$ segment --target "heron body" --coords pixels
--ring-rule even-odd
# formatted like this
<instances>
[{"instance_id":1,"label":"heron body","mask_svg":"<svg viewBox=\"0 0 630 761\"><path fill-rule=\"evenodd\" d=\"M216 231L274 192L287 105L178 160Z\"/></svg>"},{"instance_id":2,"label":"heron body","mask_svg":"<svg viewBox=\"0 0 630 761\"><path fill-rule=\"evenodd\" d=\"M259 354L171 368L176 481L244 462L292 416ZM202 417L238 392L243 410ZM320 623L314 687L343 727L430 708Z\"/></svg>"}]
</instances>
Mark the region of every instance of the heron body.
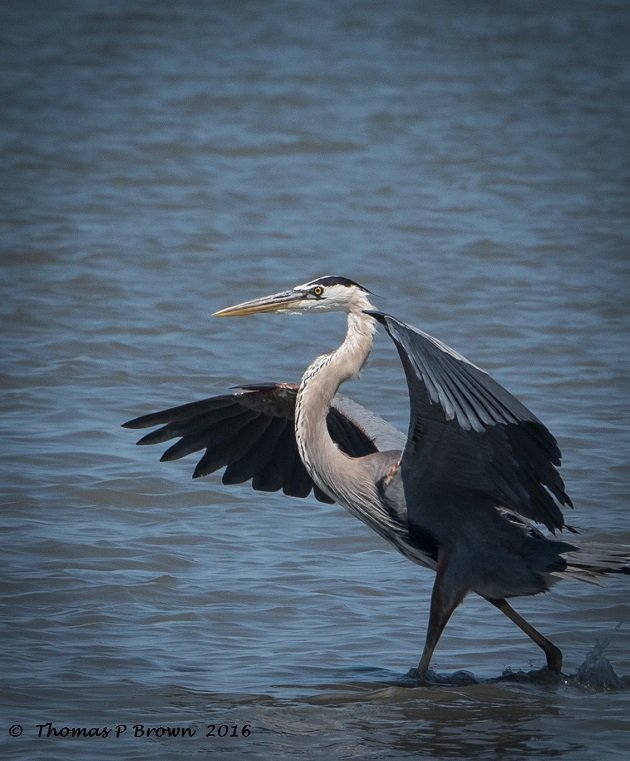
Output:
<instances>
[{"instance_id":1,"label":"heron body","mask_svg":"<svg viewBox=\"0 0 630 761\"><path fill-rule=\"evenodd\" d=\"M251 481L254 488L304 496L313 489L319 500L338 503L413 561L436 572L426 639L417 672L424 679L440 636L453 611L471 591L481 595L511 619L544 650L549 671L561 672L562 652L512 609L506 598L538 594L563 577L595 582L604 573L630 573L630 555L626 548L579 545L544 534L536 523L553 533L567 528L561 508L572 505L558 471L560 452L554 438L534 414L476 365L433 337L375 309L365 288L346 278L326 276L285 291L221 310L217 316L242 316L262 312L346 312L348 324L346 338L335 351L319 357L307 368L298 387L288 384L265 384L136 418L125 425L132 428L163 426L138 442L153 443L179 438L162 459L173 459L205 448L194 475L203 475L226 465L224 483ZM407 378L410 400L410 422L407 437L338 392L342 383L356 377L370 354L377 326L382 324L396 345Z\"/></svg>"}]
</instances>

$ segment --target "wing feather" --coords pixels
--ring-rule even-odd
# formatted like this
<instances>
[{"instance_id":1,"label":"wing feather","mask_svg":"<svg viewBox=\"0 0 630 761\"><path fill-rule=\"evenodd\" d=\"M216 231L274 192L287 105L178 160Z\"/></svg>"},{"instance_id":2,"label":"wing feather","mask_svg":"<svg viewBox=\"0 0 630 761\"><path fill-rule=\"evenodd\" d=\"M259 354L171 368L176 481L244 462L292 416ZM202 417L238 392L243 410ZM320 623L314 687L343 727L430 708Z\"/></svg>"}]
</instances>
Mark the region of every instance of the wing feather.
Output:
<instances>
[{"instance_id":1,"label":"wing feather","mask_svg":"<svg viewBox=\"0 0 630 761\"><path fill-rule=\"evenodd\" d=\"M560 505L572 506L556 466L560 465L560 452L556 441L548 430L532 412L481 369L435 338L384 313L369 311L384 326L397 347L406 375L410 397L410 427L401 467L410 519L422 510L423 499L449 488L465 489L472 493L480 493L526 518L543 524L553 531L564 527L564 517Z\"/></svg>"},{"instance_id":2,"label":"wing feather","mask_svg":"<svg viewBox=\"0 0 630 761\"><path fill-rule=\"evenodd\" d=\"M305 497L312 491L318 500L329 503L331 498L314 485L300 458L294 434L294 412L298 385L285 383L246 385L231 393L181 405L130 420L123 426L134 429L161 426L139 439L138 443L143 445L163 443L175 438L179 439L165 451L161 459L168 462L198 451L204 452L193 472L193 477L198 478L225 467L222 483L231 484L251 481L253 489L265 491L283 490L289 496ZM343 452L353 457L360 457L383 449L391 449L394 442L401 451L405 440L404 435L357 403L339 395L334 400L328 414L327 422L330 435Z\"/></svg>"}]
</instances>

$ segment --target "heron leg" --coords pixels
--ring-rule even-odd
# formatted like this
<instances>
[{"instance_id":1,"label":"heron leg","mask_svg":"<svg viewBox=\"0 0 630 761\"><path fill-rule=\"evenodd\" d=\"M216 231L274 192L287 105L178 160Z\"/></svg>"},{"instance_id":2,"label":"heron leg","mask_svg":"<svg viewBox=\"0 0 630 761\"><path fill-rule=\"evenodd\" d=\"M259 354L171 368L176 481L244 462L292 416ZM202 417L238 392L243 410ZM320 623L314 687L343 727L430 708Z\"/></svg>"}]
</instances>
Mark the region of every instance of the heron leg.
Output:
<instances>
[{"instance_id":1,"label":"heron leg","mask_svg":"<svg viewBox=\"0 0 630 761\"><path fill-rule=\"evenodd\" d=\"M559 649L532 626L508 604L505 599L501 599L485 598L509 618L513 622L526 634L544 651L546 657L548 670L555 674L560 674L562 666L562 651Z\"/></svg>"},{"instance_id":2,"label":"heron leg","mask_svg":"<svg viewBox=\"0 0 630 761\"><path fill-rule=\"evenodd\" d=\"M420 677L425 677L429 667L433 653L447 623L454 611L464 598L466 591L461 586L453 584L449 578L447 558L443 557L439 559L436 577L432 592L429 619L425 644L417 670Z\"/></svg>"}]
</instances>

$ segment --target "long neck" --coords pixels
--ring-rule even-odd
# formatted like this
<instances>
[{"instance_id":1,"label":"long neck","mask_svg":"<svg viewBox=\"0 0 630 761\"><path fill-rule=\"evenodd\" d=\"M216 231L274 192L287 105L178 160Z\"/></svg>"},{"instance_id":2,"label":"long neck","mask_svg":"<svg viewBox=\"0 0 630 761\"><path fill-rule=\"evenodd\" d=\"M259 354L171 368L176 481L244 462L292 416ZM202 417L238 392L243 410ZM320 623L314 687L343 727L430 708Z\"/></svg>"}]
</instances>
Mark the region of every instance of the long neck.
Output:
<instances>
[{"instance_id":1,"label":"long neck","mask_svg":"<svg viewBox=\"0 0 630 761\"><path fill-rule=\"evenodd\" d=\"M318 357L307 369L302 379L296 402L295 431L299 452L307 470L317 485L334 498L338 498L337 485L341 482L348 459L338 448L331 438L327 428L326 419L331 402L339 387L343 382L358 375L372 348L375 329L374 320L359 310L348 313L348 329L345 339L338 349L330 354Z\"/></svg>"}]
</instances>

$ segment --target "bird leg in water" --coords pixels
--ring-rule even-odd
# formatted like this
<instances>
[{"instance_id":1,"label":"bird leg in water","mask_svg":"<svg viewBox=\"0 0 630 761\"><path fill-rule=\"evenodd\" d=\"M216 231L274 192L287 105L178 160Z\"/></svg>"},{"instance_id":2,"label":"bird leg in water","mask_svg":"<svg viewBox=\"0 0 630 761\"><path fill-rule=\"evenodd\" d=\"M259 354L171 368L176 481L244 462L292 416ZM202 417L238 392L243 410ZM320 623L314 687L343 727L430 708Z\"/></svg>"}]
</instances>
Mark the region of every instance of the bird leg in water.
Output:
<instances>
[{"instance_id":1,"label":"bird leg in water","mask_svg":"<svg viewBox=\"0 0 630 761\"><path fill-rule=\"evenodd\" d=\"M444 629L453 612L464 598L467 590L459 584L455 584L449 579L448 568L448 559L445 554L440 553L435 581L432 592L429 619L425 644L417 670L419 677L423 679L428 671L432 656Z\"/></svg>"},{"instance_id":2,"label":"bird leg in water","mask_svg":"<svg viewBox=\"0 0 630 761\"><path fill-rule=\"evenodd\" d=\"M532 626L509 605L505 599L499 599L485 598L509 618L513 622L526 634L544 651L546 658L549 671L558 675L561 673L563 654L559 649Z\"/></svg>"}]
</instances>

